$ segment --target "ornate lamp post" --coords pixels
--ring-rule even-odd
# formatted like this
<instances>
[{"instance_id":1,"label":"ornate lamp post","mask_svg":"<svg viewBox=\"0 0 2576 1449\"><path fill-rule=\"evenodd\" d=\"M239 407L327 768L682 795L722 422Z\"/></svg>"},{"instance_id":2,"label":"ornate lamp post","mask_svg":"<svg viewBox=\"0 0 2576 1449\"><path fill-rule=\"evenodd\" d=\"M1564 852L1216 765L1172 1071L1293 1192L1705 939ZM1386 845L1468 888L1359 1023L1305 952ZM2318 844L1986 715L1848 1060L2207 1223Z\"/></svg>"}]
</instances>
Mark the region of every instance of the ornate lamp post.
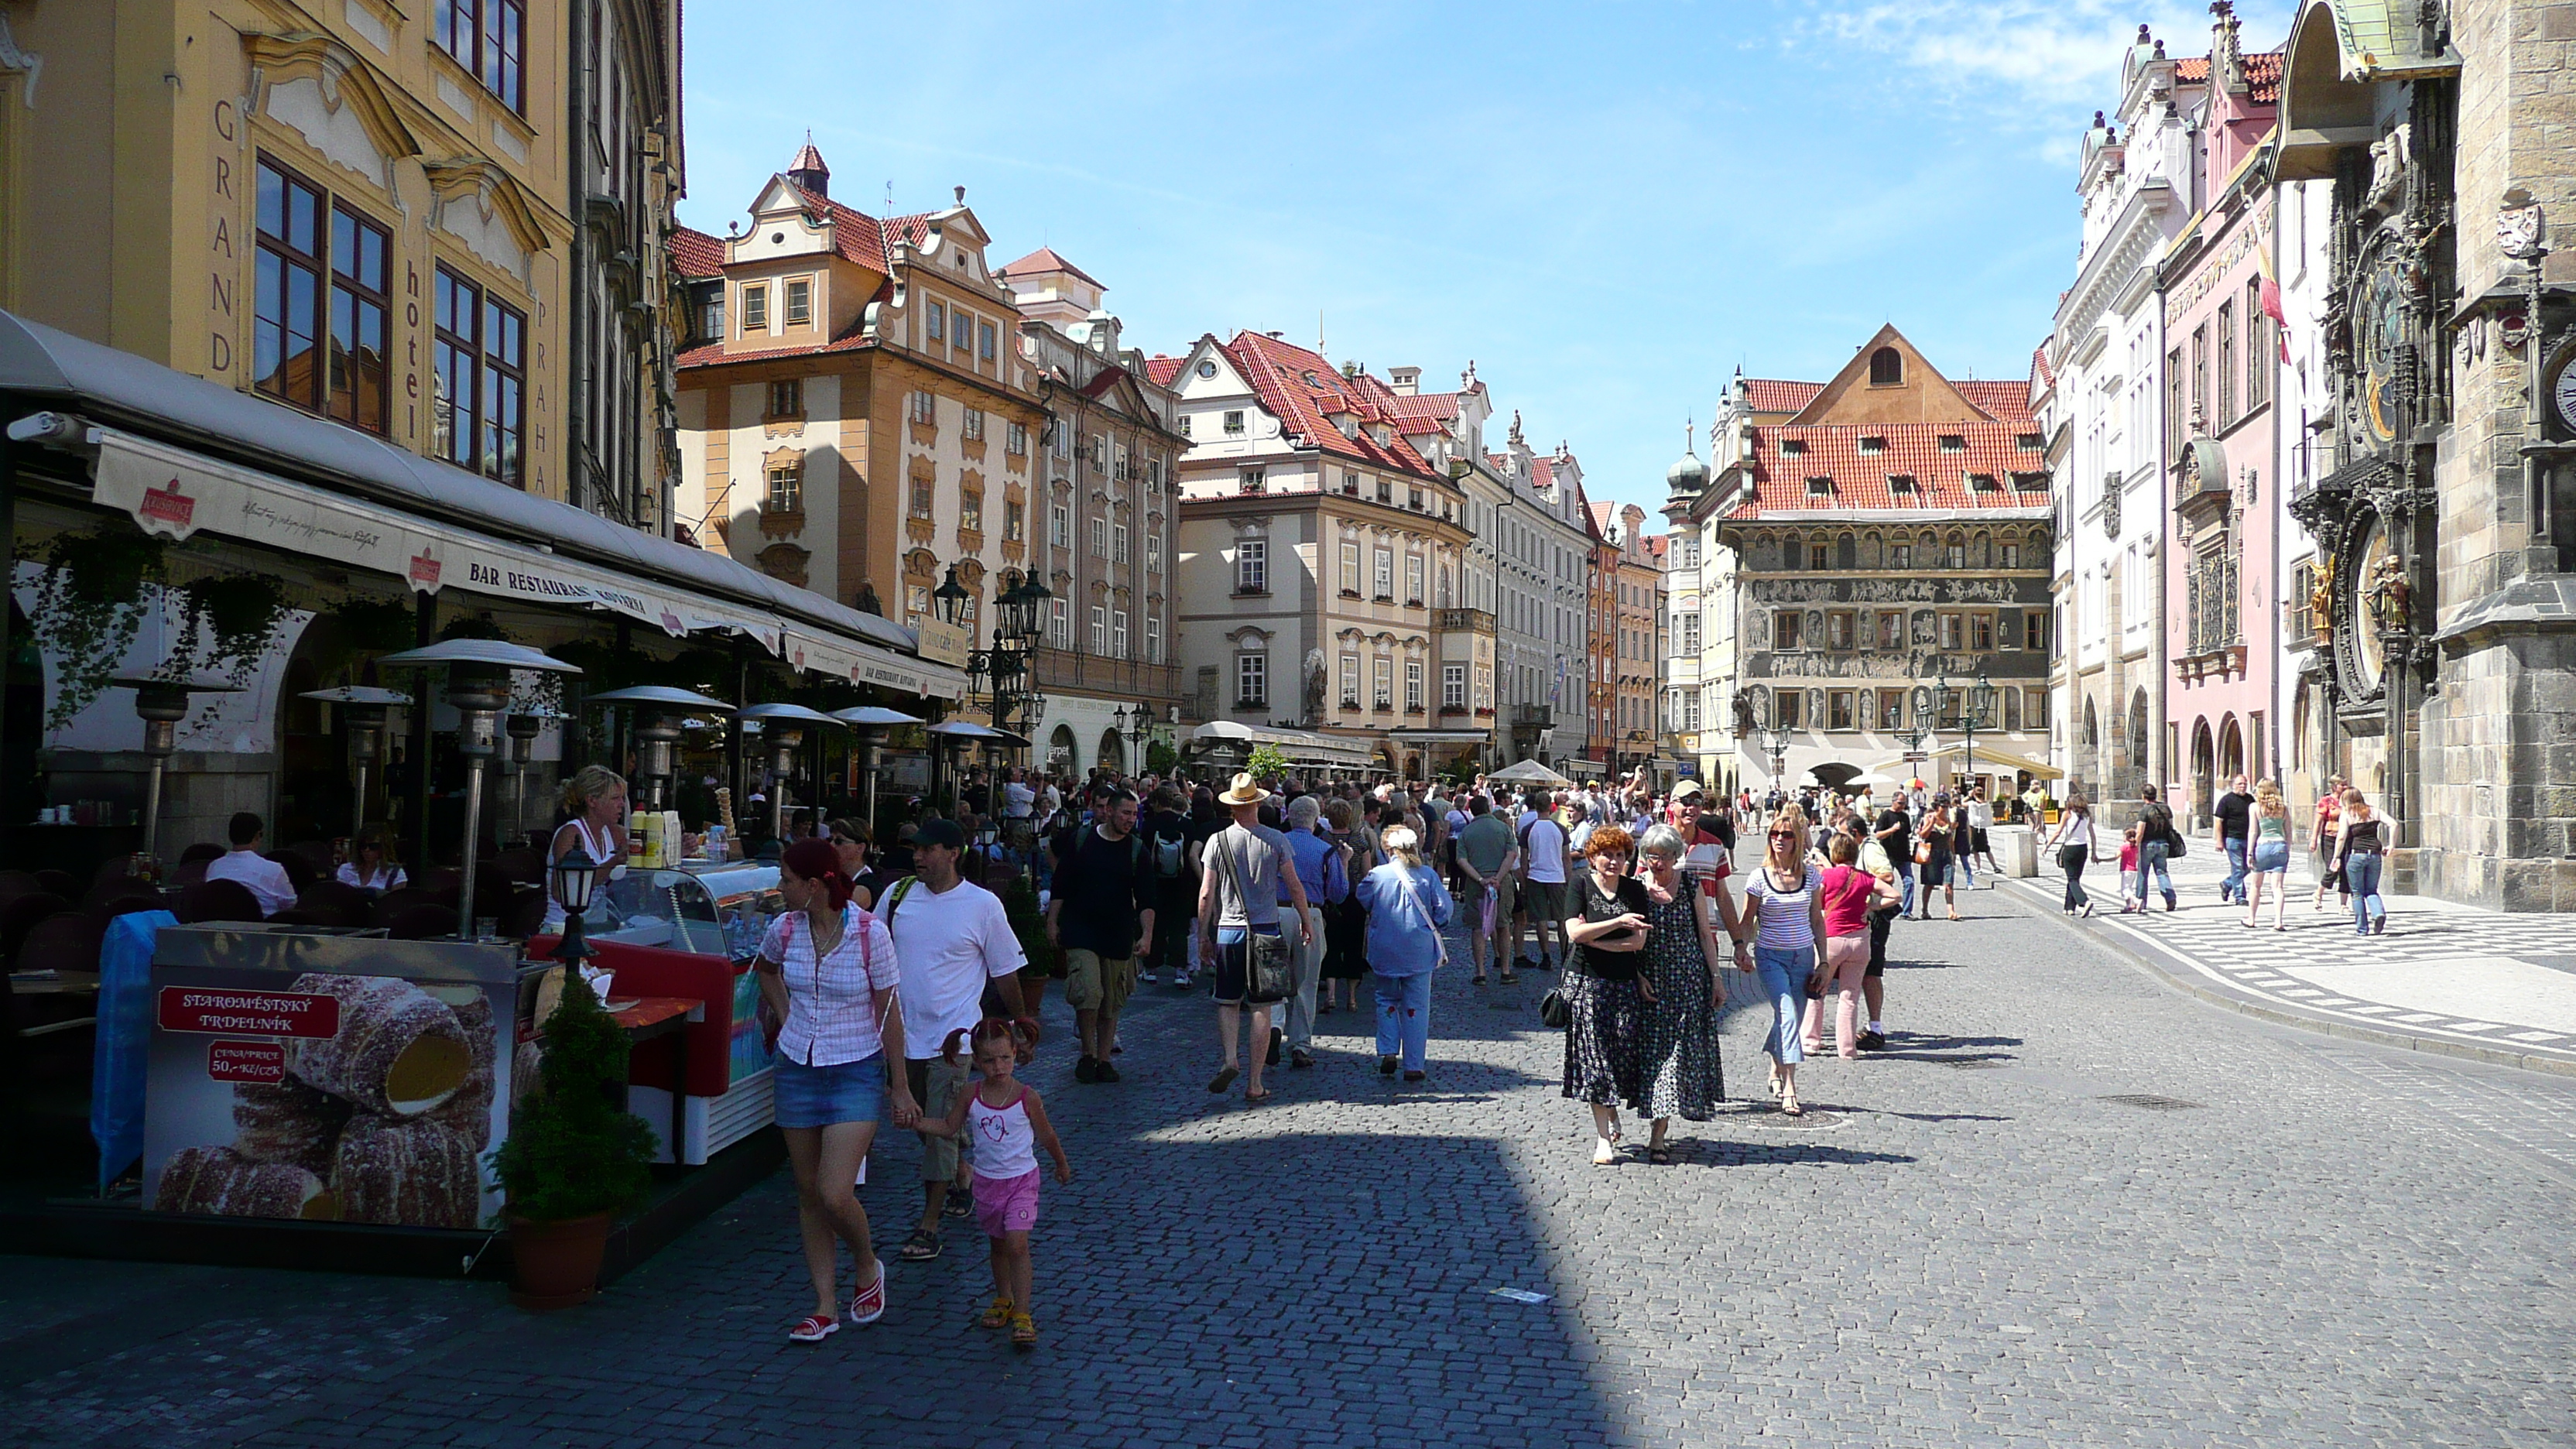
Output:
<instances>
[{"instance_id":1,"label":"ornate lamp post","mask_svg":"<svg viewBox=\"0 0 2576 1449\"><path fill-rule=\"evenodd\" d=\"M992 726L1005 734L1031 735L1045 701L1034 688L1029 667L1044 626L1046 606L1055 596L1036 577L1009 570L1004 576L1007 585L995 598L995 620L990 647L970 652L968 667L972 688L990 688ZM934 597L950 623L959 623L969 594L957 584L953 565Z\"/></svg>"},{"instance_id":2,"label":"ornate lamp post","mask_svg":"<svg viewBox=\"0 0 2576 1449\"><path fill-rule=\"evenodd\" d=\"M1792 736L1773 723L1761 726L1757 736L1760 748L1771 757L1772 765L1772 779L1774 788L1786 789L1783 780L1785 754Z\"/></svg>"},{"instance_id":3,"label":"ornate lamp post","mask_svg":"<svg viewBox=\"0 0 2576 1449\"><path fill-rule=\"evenodd\" d=\"M1141 701L1133 705L1120 705L1113 713L1114 727L1119 736L1128 743L1138 775L1142 773L1142 748L1149 735L1153 711Z\"/></svg>"}]
</instances>

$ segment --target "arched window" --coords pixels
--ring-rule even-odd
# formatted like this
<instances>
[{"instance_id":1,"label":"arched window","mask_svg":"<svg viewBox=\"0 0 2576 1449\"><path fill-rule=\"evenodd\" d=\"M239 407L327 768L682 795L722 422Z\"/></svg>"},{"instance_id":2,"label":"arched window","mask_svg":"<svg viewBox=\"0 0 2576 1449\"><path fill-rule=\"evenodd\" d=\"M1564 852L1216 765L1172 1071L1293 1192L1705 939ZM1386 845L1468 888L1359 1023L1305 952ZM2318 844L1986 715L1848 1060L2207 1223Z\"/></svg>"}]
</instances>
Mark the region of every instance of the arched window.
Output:
<instances>
[{"instance_id":1,"label":"arched window","mask_svg":"<svg viewBox=\"0 0 2576 1449\"><path fill-rule=\"evenodd\" d=\"M1891 346L1884 346L1872 352L1870 360L1870 386L1900 386L1903 381L1903 361L1900 353Z\"/></svg>"},{"instance_id":2,"label":"arched window","mask_svg":"<svg viewBox=\"0 0 2576 1449\"><path fill-rule=\"evenodd\" d=\"M1802 544L1796 534L1786 534L1779 539L1780 567L1785 571L1796 571L1804 565Z\"/></svg>"}]
</instances>

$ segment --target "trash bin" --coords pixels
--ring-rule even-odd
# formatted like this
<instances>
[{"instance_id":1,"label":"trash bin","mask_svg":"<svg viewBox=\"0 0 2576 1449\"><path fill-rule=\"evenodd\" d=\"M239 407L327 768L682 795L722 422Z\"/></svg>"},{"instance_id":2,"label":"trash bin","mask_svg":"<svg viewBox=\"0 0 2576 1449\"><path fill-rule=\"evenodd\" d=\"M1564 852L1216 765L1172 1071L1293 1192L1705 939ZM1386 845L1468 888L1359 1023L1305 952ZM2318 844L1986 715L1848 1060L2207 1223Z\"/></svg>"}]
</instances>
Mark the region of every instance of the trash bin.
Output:
<instances>
[{"instance_id":1,"label":"trash bin","mask_svg":"<svg viewBox=\"0 0 2576 1449\"><path fill-rule=\"evenodd\" d=\"M2005 875L2015 878L2030 878L2039 875L2039 853L2037 832L2027 826L1996 825L1989 830L1989 844Z\"/></svg>"}]
</instances>

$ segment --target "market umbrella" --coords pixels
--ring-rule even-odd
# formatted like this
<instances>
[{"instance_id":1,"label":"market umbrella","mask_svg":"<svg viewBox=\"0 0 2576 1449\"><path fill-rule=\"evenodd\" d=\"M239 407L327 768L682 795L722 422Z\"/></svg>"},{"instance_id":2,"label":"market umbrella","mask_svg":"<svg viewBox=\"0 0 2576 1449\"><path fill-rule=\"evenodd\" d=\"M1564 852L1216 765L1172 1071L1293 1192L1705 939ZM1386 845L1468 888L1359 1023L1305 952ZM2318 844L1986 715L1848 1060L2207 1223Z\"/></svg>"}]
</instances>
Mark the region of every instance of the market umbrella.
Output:
<instances>
[{"instance_id":1,"label":"market umbrella","mask_svg":"<svg viewBox=\"0 0 2576 1449\"><path fill-rule=\"evenodd\" d=\"M1489 783L1545 785L1554 788L1571 788L1574 783L1571 779L1539 763L1525 760L1491 773L1486 777Z\"/></svg>"},{"instance_id":2,"label":"market umbrella","mask_svg":"<svg viewBox=\"0 0 2576 1449\"><path fill-rule=\"evenodd\" d=\"M1868 787L1891 786L1897 783L1895 778L1876 771L1870 771L1853 777L1844 783L1852 787Z\"/></svg>"}]
</instances>

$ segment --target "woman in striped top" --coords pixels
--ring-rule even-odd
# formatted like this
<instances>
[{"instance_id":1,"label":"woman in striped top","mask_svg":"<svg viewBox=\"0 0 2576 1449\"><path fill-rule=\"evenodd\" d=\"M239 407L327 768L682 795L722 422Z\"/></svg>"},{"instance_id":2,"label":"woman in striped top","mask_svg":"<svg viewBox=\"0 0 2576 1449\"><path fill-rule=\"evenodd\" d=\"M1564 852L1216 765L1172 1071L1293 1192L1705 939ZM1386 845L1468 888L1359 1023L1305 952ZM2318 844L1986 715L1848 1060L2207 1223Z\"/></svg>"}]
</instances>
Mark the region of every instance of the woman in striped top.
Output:
<instances>
[{"instance_id":1,"label":"woman in striped top","mask_svg":"<svg viewBox=\"0 0 2576 1449\"><path fill-rule=\"evenodd\" d=\"M1822 904L1816 875L1806 860L1804 816L1786 810L1774 817L1768 831L1766 854L1747 887L1748 904L1755 918L1755 963L1762 989L1772 1003L1775 1018L1765 1048L1775 1060L1771 1081L1785 1115L1804 1115L1795 1090L1795 1068L1803 1059L1801 1022L1808 979L1825 970Z\"/></svg>"}]
</instances>

